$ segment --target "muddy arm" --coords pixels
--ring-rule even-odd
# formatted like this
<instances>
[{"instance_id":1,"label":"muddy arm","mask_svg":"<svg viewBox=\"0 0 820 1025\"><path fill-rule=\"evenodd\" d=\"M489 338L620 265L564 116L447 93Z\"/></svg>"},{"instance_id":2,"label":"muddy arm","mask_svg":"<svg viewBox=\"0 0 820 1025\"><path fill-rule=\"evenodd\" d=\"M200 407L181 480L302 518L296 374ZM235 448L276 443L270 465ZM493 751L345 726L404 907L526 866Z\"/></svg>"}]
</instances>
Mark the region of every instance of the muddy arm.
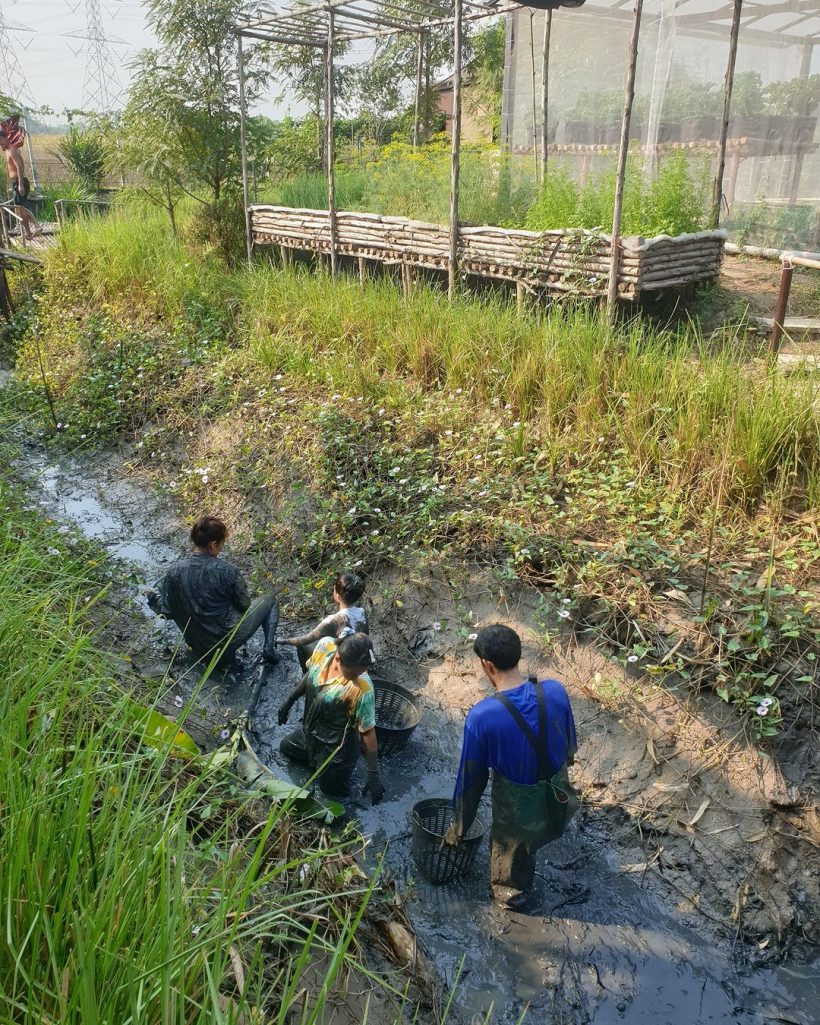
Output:
<instances>
[{"instance_id":1,"label":"muddy arm","mask_svg":"<svg viewBox=\"0 0 820 1025\"><path fill-rule=\"evenodd\" d=\"M278 710L278 721L279 725L283 725L287 720L292 706L306 693L308 676L305 674L299 684L291 692L280 706Z\"/></svg>"},{"instance_id":2,"label":"muddy arm","mask_svg":"<svg viewBox=\"0 0 820 1025\"><path fill-rule=\"evenodd\" d=\"M302 636L292 637L282 639L281 643L296 646L306 646L314 643L325 637L335 637L337 624L336 621L336 615L331 615L326 617L310 632Z\"/></svg>"}]
</instances>

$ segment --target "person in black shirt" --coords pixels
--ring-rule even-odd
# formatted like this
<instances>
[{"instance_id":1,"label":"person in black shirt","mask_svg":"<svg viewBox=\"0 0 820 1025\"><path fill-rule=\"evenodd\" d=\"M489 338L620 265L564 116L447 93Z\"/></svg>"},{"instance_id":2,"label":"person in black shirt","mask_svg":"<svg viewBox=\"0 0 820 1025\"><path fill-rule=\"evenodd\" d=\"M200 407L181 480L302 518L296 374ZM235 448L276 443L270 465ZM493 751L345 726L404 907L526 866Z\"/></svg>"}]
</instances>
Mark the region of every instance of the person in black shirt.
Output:
<instances>
[{"instance_id":1,"label":"person in black shirt","mask_svg":"<svg viewBox=\"0 0 820 1025\"><path fill-rule=\"evenodd\" d=\"M216 649L222 649L217 666L223 667L233 661L234 653L261 628L264 634L263 658L272 663L278 660L275 648L275 637L280 611L272 593L266 594L251 600L245 581L235 566L219 557L228 535L227 526L216 517L204 515L197 519L191 531L191 540L195 549L191 555L176 562L147 596L149 605L156 614L175 622L198 660L209 659Z\"/></svg>"}]
</instances>

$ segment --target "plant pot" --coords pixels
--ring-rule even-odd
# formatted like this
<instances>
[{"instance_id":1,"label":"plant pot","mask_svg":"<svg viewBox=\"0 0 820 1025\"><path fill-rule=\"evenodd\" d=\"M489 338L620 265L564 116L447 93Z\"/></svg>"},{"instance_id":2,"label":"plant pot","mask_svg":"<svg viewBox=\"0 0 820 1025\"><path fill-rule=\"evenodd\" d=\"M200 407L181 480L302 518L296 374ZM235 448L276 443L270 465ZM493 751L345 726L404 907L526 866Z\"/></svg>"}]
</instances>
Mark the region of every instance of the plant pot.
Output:
<instances>
[{"instance_id":1,"label":"plant pot","mask_svg":"<svg viewBox=\"0 0 820 1025\"><path fill-rule=\"evenodd\" d=\"M731 117L729 125L729 138L738 139L742 138L759 139L766 139L768 135L770 117L763 115L756 115L750 116L740 115Z\"/></svg>"},{"instance_id":2,"label":"plant pot","mask_svg":"<svg viewBox=\"0 0 820 1025\"><path fill-rule=\"evenodd\" d=\"M683 119L680 124L680 141L696 141L717 139L719 133L718 120L715 116L696 116Z\"/></svg>"},{"instance_id":3,"label":"plant pot","mask_svg":"<svg viewBox=\"0 0 820 1025\"><path fill-rule=\"evenodd\" d=\"M567 143L580 144L591 144L594 140L594 127L592 123L588 121L582 121L568 120L565 124L565 138Z\"/></svg>"},{"instance_id":4,"label":"plant pot","mask_svg":"<svg viewBox=\"0 0 820 1025\"><path fill-rule=\"evenodd\" d=\"M679 122L671 122L663 121L659 123L657 140L658 144L679 141L681 137L681 126Z\"/></svg>"}]
</instances>

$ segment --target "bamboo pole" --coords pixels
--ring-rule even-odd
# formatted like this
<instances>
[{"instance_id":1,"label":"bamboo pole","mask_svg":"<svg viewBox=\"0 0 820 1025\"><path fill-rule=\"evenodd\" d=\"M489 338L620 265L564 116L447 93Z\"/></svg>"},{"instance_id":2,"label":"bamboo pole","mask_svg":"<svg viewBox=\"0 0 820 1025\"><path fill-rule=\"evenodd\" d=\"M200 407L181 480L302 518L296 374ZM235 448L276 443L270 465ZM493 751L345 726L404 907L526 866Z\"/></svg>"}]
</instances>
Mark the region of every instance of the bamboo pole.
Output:
<instances>
[{"instance_id":1,"label":"bamboo pole","mask_svg":"<svg viewBox=\"0 0 820 1025\"><path fill-rule=\"evenodd\" d=\"M637 59L643 0L635 0L632 28L629 50L629 62L625 92L617 170L612 232L609 277L607 295L607 308L610 320L614 317L618 292L618 275L620 259L620 236L624 189L628 152L631 117L634 98Z\"/></svg>"},{"instance_id":2,"label":"bamboo pole","mask_svg":"<svg viewBox=\"0 0 820 1025\"><path fill-rule=\"evenodd\" d=\"M548 9L545 14L542 58L541 103L541 180L545 179L548 163L548 116L549 94L549 72L552 20L553 13L552 9Z\"/></svg>"},{"instance_id":3,"label":"bamboo pole","mask_svg":"<svg viewBox=\"0 0 820 1025\"><path fill-rule=\"evenodd\" d=\"M413 133L413 144L414 148L418 148L420 141L421 97L423 74L424 33L419 31L417 43L417 60L415 90L414 122Z\"/></svg>"},{"instance_id":4,"label":"bamboo pole","mask_svg":"<svg viewBox=\"0 0 820 1025\"><path fill-rule=\"evenodd\" d=\"M532 9L529 13L529 40L531 75L531 110L532 132L532 145L535 168L535 174L536 184L540 181L539 172L538 143L536 105L536 71L534 49L534 12Z\"/></svg>"},{"instance_id":5,"label":"bamboo pole","mask_svg":"<svg viewBox=\"0 0 820 1025\"><path fill-rule=\"evenodd\" d=\"M430 132L430 115L431 61L431 44L429 32L424 31L425 43L424 74L425 85L424 86L424 139L425 143L429 140Z\"/></svg>"},{"instance_id":6,"label":"bamboo pole","mask_svg":"<svg viewBox=\"0 0 820 1025\"><path fill-rule=\"evenodd\" d=\"M451 173L448 276L448 296L451 300L455 294L458 278L458 244L459 240L458 223L461 116L462 43L462 0L454 0L454 13L453 17L454 33L453 104L451 163Z\"/></svg>"},{"instance_id":7,"label":"bamboo pole","mask_svg":"<svg viewBox=\"0 0 820 1025\"><path fill-rule=\"evenodd\" d=\"M238 68L240 107L240 137L241 165L246 241L246 253L248 264L252 263L253 244L251 219L249 207L249 197L246 134L246 102L244 56L242 36L240 33L237 37L238 55Z\"/></svg>"},{"instance_id":8,"label":"bamboo pole","mask_svg":"<svg viewBox=\"0 0 820 1025\"><path fill-rule=\"evenodd\" d=\"M328 210L330 234L330 264L331 276L335 278L337 271L337 231L335 201L335 185L334 162L335 155L334 136L334 65L333 56L335 21L334 12L331 8L328 12L328 31L326 53L325 96L326 150L328 199Z\"/></svg>"},{"instance_id":9,"label":"bamboo pole","mask_svg":"<svg viewBox=\"0 0 820 1025\"><path fill-rule=\"evenodd\" d=\"M729 51L724 83L724 104L718 150L718 160L713 189L713 203L710 224L711 228L718 228L720 221L721 205L723 194L723 180L725 168L728 133L735 66L736 61L742 4L743 0L733 0L733 17L730 35Z\"/></svg>"}]
</instances>

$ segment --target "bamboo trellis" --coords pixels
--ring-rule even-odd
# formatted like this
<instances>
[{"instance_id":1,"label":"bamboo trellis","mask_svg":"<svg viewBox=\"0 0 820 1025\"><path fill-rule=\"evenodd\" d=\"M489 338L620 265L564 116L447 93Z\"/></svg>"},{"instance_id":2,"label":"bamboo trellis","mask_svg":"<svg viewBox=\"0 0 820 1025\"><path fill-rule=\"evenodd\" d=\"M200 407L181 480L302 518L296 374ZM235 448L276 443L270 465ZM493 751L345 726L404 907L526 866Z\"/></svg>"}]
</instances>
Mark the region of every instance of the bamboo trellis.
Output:
<instances>
[{"instance_id":1,"label":"bamboo trellis","mask_svg":"<svg viewBox=\"0 0 820 1025\"><path fill-rule=\"evenodd\" d=\"M412 7L395 0L274 0L261 8L258 14L237 25L242 123L242 169L245 200L248 259L257 233L248 210L248 176L245 137L246 111L242 38L258 39L282 45L311 46L323 50L325 63L325 161L328 178L328 200L329 254L332 273L336 271L338 246L333 171L333 49L337 41L357 41L407 33L418 36L418 52L413 139L417 146L420 138L422 62L432 29L453 26L454 49L450 216L448 230L447 272L450 296L457 287L465 235L458 221L458 176L461 135L462 29L465 23L511 13L518 9L536 7L547 11L542 57L541 110L542 117L540 141L533 132L533 146L540 151L542 174L546 167L549 57L553 11L561 7L580 7L586 0L465 0L413 0ZM715 38L725 32L725 17L732 18L724 90L724 128L718 146L717 172L714 183L715 211L713 224L717 227L723 184L727 139L725 128L730 107L740 22L745 0L725 0L725 4L701 15L682 13L682 21L697 23L697 30ZM616 197L623 193L643 0L631 0L633 29L627 56L628 69L619 150ZM620 235L620 204L616 201L609 247L607 303L612 313L619 294L619 261L628 259ZM814 20L818 18L815 0L793 0L797 19L814 33ZM778 8L774 0L746 0L752 34L757 31L753 23ZM602 14L624 16L628 0L619 0ZM425 100L424 121L430 122ZM812 34L806 45L820 39ZM597 9L596 0L591 0L589 9Z\"/></svg>"}]
</instances>

